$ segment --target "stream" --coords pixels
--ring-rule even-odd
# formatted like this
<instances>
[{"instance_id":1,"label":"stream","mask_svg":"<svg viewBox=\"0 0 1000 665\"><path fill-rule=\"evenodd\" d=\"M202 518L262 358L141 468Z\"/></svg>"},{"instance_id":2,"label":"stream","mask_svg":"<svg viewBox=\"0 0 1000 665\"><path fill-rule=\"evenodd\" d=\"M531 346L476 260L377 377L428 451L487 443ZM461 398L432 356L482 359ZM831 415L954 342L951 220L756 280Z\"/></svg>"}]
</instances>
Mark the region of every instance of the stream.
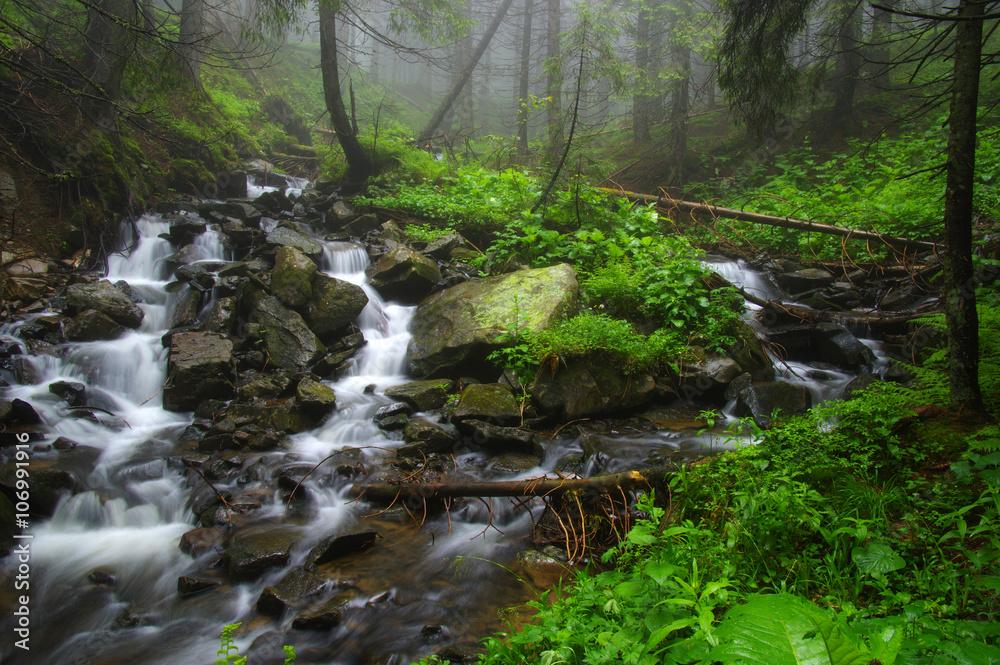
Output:
<instances>
[{"instance_id":1,"label":"stream","mask_svg":"<svg viewBox=\"0 0 1000 665\"><path fill-rule=\"evenodd\" d=\"M383 393L388 388L411 380L406 374L407 330L415 308L384 301L364 280L369 255L361 244L315 239L324 245L321 271L363 287L370 301L356 323L367 341L344 376L326 383L337 393L336 415L315 429L291 436L280 451L230 454L231 469L213 483L235 503L252 508L232 520L239 533L280 532L294 539L289 562L251 581L230 584L220 572L218 548L182 552L181 538L199 525L191 507L212 493L200 477L186 471L185 462L208 457L178 444L194 415L163 410L160 390L166 378L168 349L161 344L182 290L174 289L166 222L159 214L146 214L133 226L123 224L119 252L108 261L107 280L127 282L146 315L140 328L112 341L50 345L22 339L21 330L43 314L0 325L0 342L19 347L21 373L2 370L1 399L28 401L43 421L31 436L30 471L73 474L73 492L61 491L51 520L31 519L30 537L30 652L0 640L0 656L5 663L201 665L215 662L222 626L242 621L235 642L252 663L283 663L281 645L294 645L300 663L353 665L409 663L444 648L469 653L483 636L506 627L500 608L517 607L559 578L561 568L528 566L521 555L531 548L530 530L542 507L538 499L521 504L506 499L456 501L449 511L424 513L419 506L385 508L346 497L352 469L379 469L403 442L400 434L383 431L372 421L376 410L392 402ZM317 599L336 599L343 615L338 625L322 632L293 629L293 611L270 618L254 609L263 590L302 570L311 549L332 534L378 533L374 548L322 565L322 585L310 591ZM594 435L625 450L620 459L589 459L581 472L619 471L657 451L693 458L725 447L722 436L668 425L685 418L664 409L665 428L639 432L626 428ZM556 437L547 444L541 465L512 470L478 449L457 449L447 474L467 480L548 476L583 454L581 439ZM806 383L817 402L838 396L853 374L790 362L777 364L778 380ZM212 227L197 238L197 261L214 268L234 259ZM712 264L731 281L768 293L759 275L734 262ZM294 504L268 480L292 469L299 477L314 467ZM64 383L84 385L83 408L73 408L49 388ZM5 559L1 603L14 606L15 555ZM182 576L222 583L198 594L177 593ZM16 619L6 616L0 630L12 635ZM14 455L5 437L5 462Z\"/></svg>"}]
</instances>

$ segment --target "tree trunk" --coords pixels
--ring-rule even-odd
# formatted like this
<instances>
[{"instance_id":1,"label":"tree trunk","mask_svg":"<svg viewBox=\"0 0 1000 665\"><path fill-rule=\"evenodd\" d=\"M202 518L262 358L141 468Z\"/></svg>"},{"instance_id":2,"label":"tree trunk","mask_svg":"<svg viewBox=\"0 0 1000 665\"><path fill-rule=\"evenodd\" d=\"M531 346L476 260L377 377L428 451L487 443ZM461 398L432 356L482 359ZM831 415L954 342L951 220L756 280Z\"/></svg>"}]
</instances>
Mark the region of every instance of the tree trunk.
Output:
<instances>
[{"instance_id":1,"label":"tree trunk","mask_svg":"<svg viewBox=\"0 0 1000 665\"><path fill-rule=\"evenodd\" d=\"M893 14L889 11L875 7L873 11L873 27L869 60L871 61L871 79L872 85L880 90L887 90L891 87L889 71L891 58L890 43L894 31ZM881 4L890 9L894 9L899 0L885 0Z\"/></svg>"},{"instance_id":2,"label":"tree trunk","mask_svg":"<svg viewBox=\"0 0 1000 665\"><path fill-rule=\"evenodd\" d=\"M103 103L97 103L93 111L102 114L111 112L111 103L119 100L122 83L122 75L127 59L131 56L136 44L136 32L128 26L136 26L138 21L137 6L132 0L98 0L95 9L90 9L85 34L85 55L83 69L93 84L99 89L92 92L103 99Z\"/></svg>"},{"instance_id":3,"label":"tree trunk","mask_svg":"<svg viewBox=\"0 0 1000 665\"><path fill-rule=\"evenodd\" d=\"M562 68L560 52L560 27L561 11L560 0L547 0L547 30L546 65L547 75L546 94L549 98L547 104L548 150L549 156L554 162L560 154L563 143L563 129L561 112Z\"/></svg>"},{"instance_id":4,"label":"tree trunk","mask_svg":"<svg viewBox=\"0 0 1000 665\"><path fill-rule=\"evenodd\" d=\"M861 14L860 4L853 0L846 0L848 6L844 8L847 12L840 21L837 36L837 52L835 68L834 94L835 98L833 112L834 121L842 124L852 117L854 97L859 79L863 58L859 49Z\"/></svg>"},{"instance_id":5,"label":"tree trunk","mask_svg":"<svg viewBox=\"0 0 1000 665\"><path fill-rule=\"evenodd\" d=\"M471 77L476 65L487 48L513 1L514 0L504 0L471 56L470 60L462 71L460 76L454 80L448 92L424 129L419 136L419 142L425 142L431 139L460 93Z\"/></svg>"},{"instance_id":6,"label":"tree trunk","mask_svg":"<svg viewBox=\"0 0 1000 665\"><path fill-rule=\"evenodd\" d=\"M973 190L975 163L978 94L981 59L983 24L982 19L957 21L955 28L954 72L949 120L949 133L946 162L946 183L944 216L946 251L944 255L944 277L945 309L949 338L949 374L952 403L979 410L984 407L978 376L978 320L976 302L976 283L972 261ZM979 0L962 0L959 6L959 16L967 19L984 16L984 4Z\"/></svg>"},{"instance_id":7,"label":"tree trunk","mask_svg":"<svg viewBox=\"0 0 1000 665\"><path fill-rule=\"evenodd\" d=\"M178 39L179 65L183 73L197 89L201 89L200 70L201 51L203 47L202 41L204 37L204 20L205 0L183 0L180 16L180 23L178 33Z\"/></svg>"},{"instance_id":8,"label":"tree trunk","mask_svg":"<svg viewBox=\"0 0 1000 665\"><path fill-rule=\"evenodd\" d=\"M690 32L691 28L692 8L690 0L683 0L680 6L673 15L670 28L670 41L671 65L674 71L671 87L671 104L667 150L668 154L667 186L678 187L682 185L685 177L684 166L687 149L688 120L690 99L691 59Z\"/></svg>"},{"instance_id":9,"label":"tree trunk","mask_svg":"<svg viewBox=\"0 0 1000 665\"><path fill-rule=\"evenodd\" d=\"M633 109L632 113L633 125L633 139L637 142L647 142L651 140L649 124L650 124L649 109L649 88L653 85L648 73L649 64L650 10L641 7L638 12L636 27L637 31L635 63L636 69L639 76L638 87L633 97Z\"/></svg>"},{"instance_id":10,"label":"tree trunk","mask_svg":"<svg viewBox=\"0 0 1000 665\"><path fill-rule=\"evenodd\" d=\"M807 232L815 232L870 242L878 242L894 247L919 251L940 251L941 247L936 243L882 235L878 233L852 229L808 221L725 208L712 205L606 188L598 188L609 195L623 196L631 201L656 204L659 209L668 214L672 211L681 211L688 214L705 213L717 218L730 219L785 228L790 228Z\"/></svg>"},{"instance_id":11,"label":"tree trunk","mask_svg":"<svg viewBox=\"0 0 1000 665\"><path fill-rule=\"evenodd\" d=\"M373 163L370 155L361 145L352 128L351 120L347 112L341 89L336 38L336 10L324 1L320 0L319 6L321 69L325 101L331 124L343 151L347 162L346 180L356 183L363 181L373 173Z\"/></svg>"},{"instance_id":12,"label":"tree trunk","mask_svg":"<svg viewBox=\"0 0 1000 665\"><path fill-rule=\"evenodd\" d=\"M518 98L517 103L518 131L517 146L519 155L524 156L528 154L528 124L530 117L530 108L521 104L527 104L529 94L531 49L532 43L532 24L534 5L533 0L525 0L523 26L520 48L520 64Z\"/></svg>"},{"instance_id":13,"label":"tree trunk","mask_svg":"<svg viewBox=\"0 0 1000 665\"><path fill-rule=\"evenodd\" d=\"M459 132L467 136L473 130L474 122L473 80L480 57L473 61L473 52L472 16L470 0L464 0L461 11L464 18L470 26L467 33L458 41L455 63L456 67L453 75L456 79L462 77L469 63L473 63L468 78L459 88L459 95L456 101L456 111L457 127ZM458 66L464 67L459 70Z\"/></svg>"}]
</instances>

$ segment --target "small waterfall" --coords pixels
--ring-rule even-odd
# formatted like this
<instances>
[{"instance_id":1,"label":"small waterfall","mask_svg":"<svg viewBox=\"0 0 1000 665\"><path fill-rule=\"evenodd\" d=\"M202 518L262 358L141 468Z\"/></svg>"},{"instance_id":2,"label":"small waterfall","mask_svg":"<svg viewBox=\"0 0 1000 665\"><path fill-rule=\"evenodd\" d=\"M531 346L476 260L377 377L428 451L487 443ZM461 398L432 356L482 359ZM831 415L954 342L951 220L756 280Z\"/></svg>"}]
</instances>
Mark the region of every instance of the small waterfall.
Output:
<instances>
[{"instance_id":1,"label":"small waterfall","mask_svg":"<svg viewBox=\"0 0 1000 665\"><path fill-rule=\"evenodd\" d=\"M706 257L704 263L708 268L717 273L736 287L744 289L747 293L760 298L771 300L780 298L780 290L763 274L748 267L743 259L734 261L721 257ZM748 308L756 310L760 307L752 303L747 303Z\"/></svg>"}]
</instances>

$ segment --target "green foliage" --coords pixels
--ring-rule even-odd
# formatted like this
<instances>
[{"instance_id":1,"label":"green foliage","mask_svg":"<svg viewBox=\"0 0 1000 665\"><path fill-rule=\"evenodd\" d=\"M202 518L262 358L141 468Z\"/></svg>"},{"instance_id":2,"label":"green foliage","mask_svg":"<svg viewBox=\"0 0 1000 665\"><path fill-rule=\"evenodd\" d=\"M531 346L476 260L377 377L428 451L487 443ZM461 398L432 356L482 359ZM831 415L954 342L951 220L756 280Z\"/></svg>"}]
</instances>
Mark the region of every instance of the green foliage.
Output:
<instances>
[{"instance_id":1,"label":"green foliage","mask_svg":"<svg viewBox=\"0 0 1000 665\"><path fill-rule=\"evenodd\" d=\"M241 623L235 623L224 626L221 636L221 646L217 653L221 657L215 661L215 665L245 665L248 657L238 657L238 647L233 643L232 636L233 632L240 627Z\"/></svg>"},{"instance_id":2,"label":"green foliage","mask_svg":"<svg viewBox=\"0 0 1000 665\"><path fill-rule=\"evenodd\" d=\"M242 625L241 622L224 626L221 636L221 645L216 654L221 657L215 661L215 665L246 665L247 661L247 656L238 656L238 648L234 643L232 637L233 633ZM284 661L284 665L294 665L296 661L296 656L294 647L288 645L283 646Z\"/></svg>"},{"instance_id":3,"label":"green foliage","mask_svg":"<svg viewBox=\"0 0 1000 665\"><path fill-rule=\"evenodd\" d=\"M710 462L676 472L669 480L669 512L647 496L637 507L648 516L638 521L621 544L603 558L614 569L578 578L572 594L557 588L555 603L536 602L537 618L520 632L488 640L484 662L493 665L528 662L603 663L738 663L851 665L998 662L1000 641L997 564L1000 558L1000 431L994 425L967 439L968 451L945 473L928 473L933 435L900 437L894 426L907 411L904 391L885 388L865 391L859 397L783 423L761 434L760 445L742 445Z\"/></svg>"},{"instance_id":4,"label":"green foliage","mask_svg":"<svg viewBox=\"0 0 1000 665\"><path fill-rule=\"evenodd\" d=\"M992 303L981 297L977 307L979 319L979 377L985 405L988 411L994 414L1000 414L1000 304ZM923 363L914 369L920 388L920 394L925 401L942 404L948 404L950 400L950 393L947 368L948 354L946 349L934 350ZM916 319L917 322L945 331L947 327L944 313L937 313ZM984 291L980 290L980 294L987 295Z\"/></svg>"},{"instance_id":5,"label":"green foliage","mask_svg":"<svg viewBox=\"0 0 1000 665\"><path fill-rule=\"evenodd\" d=\"M768 172L755 179L758 184L733 191L703 191L700 195L726 198L729 206L767 214L805 218L813 221L913 238L938 239L942 230L943 208L943 158L947 141L945 118L939 118L925 127L910 126L896 137L883 136L876 142L850 141L850 151L824 158L807 142L801 147L779 155ZM838 256L842 250L841 240L828 236L734 222L729 227L748 241L789 251L806 253L814 251L823 256ZM1000 215L1000 180L995 172L996 157L1000 154L1000 136L995 132L983 132L979 139L974 197L977 210L995 216Z\"/></svg>"}]
</instances>

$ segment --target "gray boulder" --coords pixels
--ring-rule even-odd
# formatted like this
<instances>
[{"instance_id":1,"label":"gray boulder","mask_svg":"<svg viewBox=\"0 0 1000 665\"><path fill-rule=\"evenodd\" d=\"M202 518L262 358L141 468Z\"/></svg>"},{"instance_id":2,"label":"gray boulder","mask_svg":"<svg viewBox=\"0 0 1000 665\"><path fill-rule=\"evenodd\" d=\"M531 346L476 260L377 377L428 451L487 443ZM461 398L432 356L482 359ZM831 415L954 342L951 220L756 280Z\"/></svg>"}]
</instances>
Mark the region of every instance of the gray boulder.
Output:
<instances>
[{"instance_id":1,"label":"gray boulder","mask_svg":"<svg viewBox=\"0 0 1000 665\"><path fill-rule=\"evenodd\" d=\"M449 397L455 388L455 382L449 379L432 379L428 380L407 383L387 388L384 392L385 396L394 400L406 402L418 411L427 411L439 409L445 405Z\"/></svg>"},{"instance_id":2,"label":"gray boulder","mask_svg":"<svg viewBox=\"0 0 1000 665\"><path fill-rule=\"evenodd\" d=\"M521 409L510 388L503 384L495 383L493 384L474 384L467 387L462 393L461 397L452 414L451 419L455 422L461 422L467 420L479 420L504 425L520 424L521 418Z\"/></svg>"},{"instance_id":3,"label":"gray boulder","mask_svg":"<svg viewBox=\"0 0 1000 665\"><path fill-rule=\"evenodd\" d=\"M432 376L458 376L476 367L481 375L493 374L485 356L504 345L502 337L512 325L516 315L523 330L542 331L576 311L579 287L574 270L569 265L561 264L553 267L522 271L479 280L471 280L434 294L420 304L411 325L412 338L408 350L408 360L411 373L419 377Z\"/></svg>"},{"instance_id":4,"label":"gray boulder","mask_svg":"<svg viewBox=\"0 0 1000 665\"><path fill-rule=\"evenodd\" d=\"M235 367L232 342L219 334L205 332L173 333L168 363L168 378L163 394L164 409L176 411L193 411L199 403L208 399L228 400L235 396Z\"/></svg>"},{"instance_id":5,"label":"gray boulder","mask_svg":"<svg viewBox=\"0 0 1000 665\"><path fill-rule=\"evenodd\" d=\"M572 359L554 375L543 369L536 376L530 390L534 404L543 412L559 420L571 420L605 413L631 410L644 405L652 398L656 386L652 376L642 373L630 376L624 373L620 367L609 359L597 358Z\"/></svg>"},{"instance_id":6,"label":"gray boulder","mask_svg":"<svg viewBox=\"0 0 1000 665\"><path fill-rule=\"evenodd\" d=\"M363 289L352 283L334 278L323 273L316 273L312 280L312 294L306 309L306 317L312 330L318 335L323 336L336 332L356 319L361 313L368 302L368 298Z\"/></svg>"},{"instance_id":7,"label":"gray boulder","mask_svg":"<svg viewBox=\"0 0 1000 665\"><path fill-rule=\"evenodd\" d=\"M835 277L826 270L813 268L777 274L776 281L785 291L791 294L796 294L825 287L834 283Z\"/></svg>"},{"instance_id":8,"label":"gray boulder","mask_svg":"<svg viewBox=\"0 0 1000 665\"><path fill-rule=\"evenodd\" d=\"M798 383L778 382L754 382L748 372L737 378L730 386L726 394L727 398L737 400L736 413L738 417L752 416L757 425L762 428L769 427L772 422L772 414L778 409L783 416L804 414L812 405L812 398L806 386Z\"/></svg>"},{"instance_id":9,"label":"gray boulder","mask_svg":"<svg viewBox=\"0 0 1000 665\"><path fill-rule=\"evenodd\" d=\"M67 289L66 300L68 306L75 312L91 309L100 312L119 324L127 328L137 328L142 322L144 315L143 311L126 295L107 280L102 280L93 284L74 284Z\"/></svg>"},{"instance_id":10,"label":"gray boulder","mask_svg":"<svg viewBox=\"0 0 1000 665\"><path fill-rule=\"evenodd\" d=\"M424 298L441 279L441 272L434 261L405 246L399 246L383 256L366 271L372 284L384 297L409 302L416 302Z\"/></svg>"},{"instance_id":11,"label":"gray boulder","mask_svg":"<svg viewBox=\"0 0 1000 665\"><path fill-rule=\"evenodd\" d=\"M457 440L457 436L453 430L445 426L422 417L415 417L408 421L403 431L403 438L406 444L397 450L397 454L402 457L418 457L422 454L448 453L452 451Z\"/></svg>"},{"instance_id":12,"label":"gray boulder","mask_svg":"<svg viewBox=\"0 0 1000 665\"><path fill-rule=\"evenodd\" d=\"M282 302L290 307L299 307L309 301L312 296L312 280L317 271L317 264L294 247L284 246L278 249L275 256L275 265L272 273L271 286L272 294L279 298Z\"/></svg>"},{"instance_id":13,"label":"gray boulder","mask_svg":"<svg viewBox=\"0 0 1000 665\"><path fill-rule=\"evenodd\" d=\"M276 297L268 295L251 288L246 290L251 306L249 321L260 325L269 363L277 367L287 369L302 369L320 357L325 351L324 346L298 313L284 306Z\"/></svg>"},{"instance_id":14,"label":"gray boulder","mask_svg":"<svg viewBox=\"0 0 1000 665\"><path fill-rule=\"evenodd\" d=\"M875 359L874 353L852 333L842 325L834 323L820 323L815 328L816 341L821 360L846 368L855 369L864 365L870 365Z\"/></svg>"},{"instance_id":15,"label":"gray boulder","mask_svg":"<svg viewBox=\"0 0 1000 665\"><path fill-rule=\"evenodd\" d=\"M292 229L285 227L278 227L267 234L266 239L267 243L278 246L293 247L314 261L318 263L322 255L322 248L319 244L302 234Z\"/></svg>"},{"instance_id":16,"label":"gray boulder","mask_svg":"<svg viewBox=\"0 0 1000 665\"><path fill-rule=\"evenodd\" d=\"M89 309L78 314L67 328L67 338L74 341L98 341L116 339L129 330L122 326L104 314L95 310Z\"/></svg>"}]
</instances>

